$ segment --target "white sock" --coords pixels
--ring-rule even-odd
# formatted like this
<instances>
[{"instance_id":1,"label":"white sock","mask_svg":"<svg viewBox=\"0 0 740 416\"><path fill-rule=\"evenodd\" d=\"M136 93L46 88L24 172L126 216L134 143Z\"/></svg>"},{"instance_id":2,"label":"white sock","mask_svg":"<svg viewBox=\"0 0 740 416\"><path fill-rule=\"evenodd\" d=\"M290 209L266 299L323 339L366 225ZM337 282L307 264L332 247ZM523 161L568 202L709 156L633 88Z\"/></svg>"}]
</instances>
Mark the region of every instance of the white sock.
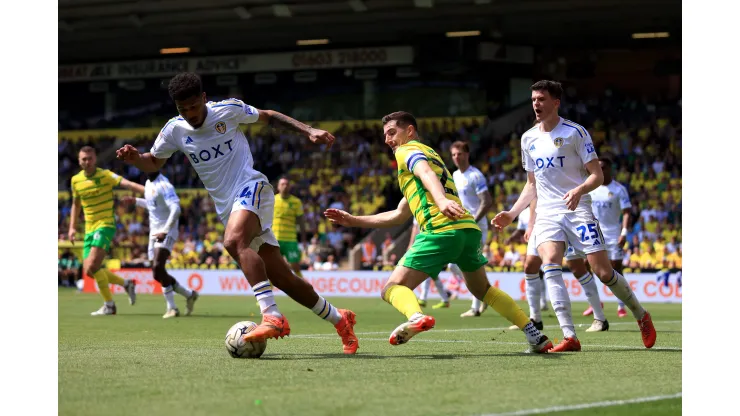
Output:
<instances>
[{"instance_id":1,"label":"white sock","mask_svg":"<svg viewBox=\"0 0 740 416\"><path fill-rule=\"evenodd\" d=\"M459 279L464 279L464 275L459 266L453 263L450 263L449 266L450 272L455 275Z\"/></svg>"},{"instance_id":2,"label":"white sock","mask_svg":"<svg viewBox=\"0 0 740 416\"><path fill-rule=\"evenodd\" d=\"M168 310L171 309L175 309L176 305L174 299L174 290L172 286L162 287L164 297L165 297L167 305Z\"/></svg>"},{"instance_id":3,"label":"white sock","mask_svg":"<svg viewBox=\"0 0 740 416\"><path fill-rule=\"evenodd\" d=\"M544 288L544 282L539 279L539 274L525 274L526 295L530 311L530 318L537 322L542 322L541 313L541 294Z\"/></svg>"},{"instance_id":4,"label":"white sock","mask_svg":"<svg viewBox=\"0 0 740 416\"><path fill-rule=\"evenodd\" d=\"M565 338L576 338L574 326L571 313L571 303L562 275L562 269L560 265L554 264L548 264L543 267L544 271L545 281L553 309L559 322Z\"/></svg>"},{"instance_id":5,"label":"white sock","mask_svg":"<svg viewBox=\"0 0 740 416\"><path fill-rule=\"evenodd\" d=\"M432 279L439 294L442 299L443 302L449 302L449 298L447 294L447 291L444 286L440 278L438 276L436 279Z\"/></svg>"},{"instance_id":6,"label":"white sock","mask_svg":"<svg viewBox=\"0 0 740 416\"><path fill-rule=\"evenodd\" d=\"M471 309L475 311L479 311L481 306L482 306L482 301L474 297L473 298L471 306Z\"/></svg>"},{"instance_id":7,"label":"white sock","mask_svg":"<svg viewBox=\"0 0 740 416\"><path fill-rule=\"evenodd\" d=\"M625 278L615 270L613 270L612 278L606 284L618 299L622 301L631 311L634 317L639 320L644 316L645 312L644 308L641 305Z\"/></svg>"},{"instance_id":8,"label":"white sock","mask_svg":"<svg viewBox=\"0 0 740 416\"><path fill-rule=\"evenodd\" d=\"M589 303L593 310L594 319L601 321L605 321L606 319L601 304L597 286L593 275L589 271L583 277L576 277L583 288Z\"/></svg>"},{"instance_id":9,"label":"white sock","mask_svg":"<svg viewBox=\"0 0 740 416\"><path fill-rule=\"evenodd\" d=\"M176 281L173 282L172 287L174 289L175 293L177 293L187 298L191 296L193 291L186 287L181 285Z\"/></svg>"},{"instance_id":10,"label":"white sock","mask_svg":"<svg viewBox=\"0 0 740 416\"><path fill-rule=\"evenodd\" d=\"M423 317L426 316L422 313L416 312L418 313L414 313L409 320L409 321L413 321Z\"/></svg>"},{"instance_id":11,"label":"white sock","mask_svg":"<svg viewBox=\"0 0 740 416\"><path fill-rule=\"evenodd\" d=\"M278 309L271 289L271 285L269 281L263 281L253 286L253 291L258 302L263 315L267 315L282 316Z\"/></svg>"},{"instance_id":12,"label":"white sock","mask_svg":"<svg viewBox=\"0 0 740 416\"><path fill-rule=\"evenodd\" d=\"M529 343L536 344L542 334L540 332L534 325L530 320L522 330L525 334Z\"/></svg>"},{"instance_id":13,"label":"white sock","mask_svg":"<svg viewBox=\"0 0 740 416\"><path fill-rule=\"evenodd\" d=\"M427 301L428 293L430 289L431 285L431 278L427 278L421 285L421 292L419 298L419 300L423 301Z\"/></svg>"},{"instance_id":14,"label":"white sock","mask_svg":"<svg viewBox=\"0 0 740 416\"><path fill-rule=\"evenodd\" d=\"M621 310L625 308L625 304L621 301L622 300L618 301L618 310Z\"/></svg>"},{"instance_id":15,"label":"white sock","mask_svg":"<svg viewBox=\"0 0 740 416\"><path fill-rule=\"evenodd\" d=\"M338 324L342 317L341 316L336 308L323 298L320 295L316 305L311 309L314 313L323 319L328 321L335 325Z\"/></svg>"},{"instance_id":16,"label":"white sock","mask_svg":"<svg viewBox=\"0 0 740 416\"><path fill-rule=\"evenodd\" d=\"M544 306L545 305L547 304L548 300L547 290L544 278L540 280L541 284L540 283L541 291L541 301L540 305Z\"/></svg>"}]
</instances>

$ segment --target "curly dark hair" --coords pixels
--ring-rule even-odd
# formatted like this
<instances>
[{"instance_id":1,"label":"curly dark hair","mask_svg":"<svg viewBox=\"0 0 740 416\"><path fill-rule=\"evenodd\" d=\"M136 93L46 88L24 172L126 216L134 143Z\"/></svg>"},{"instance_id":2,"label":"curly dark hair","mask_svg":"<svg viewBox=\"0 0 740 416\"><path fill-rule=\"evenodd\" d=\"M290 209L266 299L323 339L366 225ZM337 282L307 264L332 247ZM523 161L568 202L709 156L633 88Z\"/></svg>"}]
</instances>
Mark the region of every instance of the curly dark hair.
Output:
<instances>
[{"instance_id":1,"label":"curly dark hair","mask_svg":"<svg viewBox=\"0 0 740 416\"><path fill-rule=\"evenodd\" d=\"M195 96L200 96L203 91L201 79L197 74L190 72L184 72L176 75L171 79L168 86L168 90L170 97L174 100L182 101Z\"/></svg>"}]
</instances>

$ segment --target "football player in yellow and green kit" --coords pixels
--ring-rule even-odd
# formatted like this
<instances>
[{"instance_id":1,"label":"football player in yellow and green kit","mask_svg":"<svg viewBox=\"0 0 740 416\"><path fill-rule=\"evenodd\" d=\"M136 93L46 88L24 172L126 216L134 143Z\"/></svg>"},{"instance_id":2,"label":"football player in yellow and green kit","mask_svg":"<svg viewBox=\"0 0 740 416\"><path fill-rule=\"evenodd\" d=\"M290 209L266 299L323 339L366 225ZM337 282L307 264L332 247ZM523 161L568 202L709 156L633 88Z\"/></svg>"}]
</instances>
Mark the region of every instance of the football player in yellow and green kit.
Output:
<instances>
[{"instance_id":1,"label":"football player in yellow and green kit","mask_svg":"<svg viewBox=\"0 0 740 416\"><path fill-rule=\"evenodd\" d=\"M419 224L420 230L411 248L399 262L382 291L382 298L406 316L408 320L393 331L389 340L392 345L399 345L407 342L415 335L433 328L435 321L433 317L423 314L412 290L430 276L435 276L450 263L457 264L463 273L468 288L473 296L483 301L523 331L530 345L530 352L545 353L552 347L551 341L539 331L508 294L490 285L483 266L488 262L482 255L481 230L470 213L462 208L453 179L440 156L432 149L418 141L417 124L414 116L406 112L394 112L382 118L386 144L392 148L398 165L398 175L399 185L404 196L395 210L367 216L354 216L344 211L333 209L326 210L325 214L332 222L347 226L370 228L390 227L403 224L413 215Z\"/></svg>"},{"instance_id":2,"label":"football player in yellow and green kit","mask_svg":"<svg viewBox=\"0 0 740 416\"><path fill-rule=\"evenodd\" d=\"M120 186L144 195L144 186L131 182L107 170L96 168L96 152L94 148L89 146L85 146L80 149L79 156L79 163L82 170L71 178L71 187L73 196L69 229L68 235L70 242L75 243L76 225L81 206L85 220L85 233L83 251L83 273L95 279L105 303L99 310L91 313L91 315L116 315L116 308L108 283L124 286L132 306L136 301L135 283L134 279L124 279L102 267L103 261L111 245L116 229L113 200L113 187Z\"/></svg>"},{"instance_id":3,"label":"football player in yellow and green kit","mask_svg":"<svg viewBox=\"0 0 740 416\"><path fill-rule=\"evenodd\" d=\"M297 241L297 236L296 223L300 224L301 234L301 241L305 246L306 240L305 225L303 216L304 212L301 200L290 194L291 183L287 177L283 177L279 179L277 187L278 192L275 196L275 201L273 219L273 230L280 247L280 252L287 260L295 274L302 277L300 262L302 254Z\"/></svg>"}]
</instances>

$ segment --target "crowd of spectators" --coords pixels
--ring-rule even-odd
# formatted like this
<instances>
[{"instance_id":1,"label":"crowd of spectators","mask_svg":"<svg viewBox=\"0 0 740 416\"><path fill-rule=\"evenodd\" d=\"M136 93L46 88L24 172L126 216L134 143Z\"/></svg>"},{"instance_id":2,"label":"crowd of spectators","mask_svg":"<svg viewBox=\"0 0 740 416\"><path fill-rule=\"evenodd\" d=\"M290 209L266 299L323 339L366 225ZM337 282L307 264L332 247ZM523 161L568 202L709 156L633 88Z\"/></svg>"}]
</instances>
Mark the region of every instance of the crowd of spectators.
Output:
<instances>
[{"instance_id":1,"label":"crowd of spectators","mask_svg":"<svg viewBox=\"0 0 740 416\"><path fill-rule=\"evenodd\" d=\"M681 102L625 98L608 93L588 101L566 96L560 115L587 128L600 155L610 155L614 161L614 178L628 188L633 207L628 240L625 250L625 266L635 269L681 268L682 183L681 178ZM320 214L328 207L344 209L359 214L370 214L395 207L401 196L396 181L396 163L384 142L380 126L344 125L333 132L338 139L331 149L316 146L299 137L263 128L250 131L249 142L257 168L274 181L285 174L293 181L293 194L303 201L308 241L298 241L303 252L302 267L309 270L337 269L350 250L368 231L334 226ZM454 171L448 150L455 140L467 140L471 145L471 161L486 177L495 204L488 217L511 206L518 196L527 177L521 167L520 135L531 127L533 119L523 119L509 134L496 135L475 120L455 123L421 121L419 128L423 141L436 149ZM177 268L236 268L235 264L223 247L223 226L217 218L211 201L185 155L177 152L162 170L179 191L181 200L180 239L175 246L170 266ZM116 204L118 228L112 254L127 264L147 264L148 220L145 210ZM526 244L508 242L513 226L501 233L490 232L484 252L492 270L521 270ZM398 259L385 253L393 238L389 233L382 247L362 247L362 268L380 270L394 267ZM59 174L69 176L77 172L76 151L82 144L59 140ZM147 175L114 159L100 164L134 181L144 183ZM59 237L65 239L69 218L69 196L60 191L59 208ZM129 142L147 152L154 137L141 137ZM115 138L103 137L91 142L100 150L112 145Z\"/></svg>"}]
</instances>

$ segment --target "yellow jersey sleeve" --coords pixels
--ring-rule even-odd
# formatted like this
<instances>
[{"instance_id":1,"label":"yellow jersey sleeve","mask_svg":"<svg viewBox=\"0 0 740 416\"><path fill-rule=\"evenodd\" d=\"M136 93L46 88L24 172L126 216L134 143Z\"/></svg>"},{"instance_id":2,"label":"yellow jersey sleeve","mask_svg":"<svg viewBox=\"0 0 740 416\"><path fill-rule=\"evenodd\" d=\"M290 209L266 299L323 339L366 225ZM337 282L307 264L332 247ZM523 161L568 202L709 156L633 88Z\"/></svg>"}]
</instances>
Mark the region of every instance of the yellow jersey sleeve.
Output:
<instances>
[{"instance_id":1,"label":"yellow jersey sleeve","mask_svg":"<svg viewBox=\"0 0 740 416\"><path fill-rule=\"evenodd\" d=\"M109 170L104 170L103 173L103 177L105 181L105 183L109 184L112 186L118 186L121 182L123 178Z\"/></svg>"},{"instance_id":2,"label":"yellow jersey sleeve","mask_svg":"<svg viewBox=\"0 0 740 416\"><path fill-rule=\"evenodd\" d=\"M398 148L394 155L398 164L398 171L405 170L413 173L413 169L419 161L423 160L428 162L428 160L425 154L422 150L410 143L406 145Z\"/></svg>"}]
</instances>

